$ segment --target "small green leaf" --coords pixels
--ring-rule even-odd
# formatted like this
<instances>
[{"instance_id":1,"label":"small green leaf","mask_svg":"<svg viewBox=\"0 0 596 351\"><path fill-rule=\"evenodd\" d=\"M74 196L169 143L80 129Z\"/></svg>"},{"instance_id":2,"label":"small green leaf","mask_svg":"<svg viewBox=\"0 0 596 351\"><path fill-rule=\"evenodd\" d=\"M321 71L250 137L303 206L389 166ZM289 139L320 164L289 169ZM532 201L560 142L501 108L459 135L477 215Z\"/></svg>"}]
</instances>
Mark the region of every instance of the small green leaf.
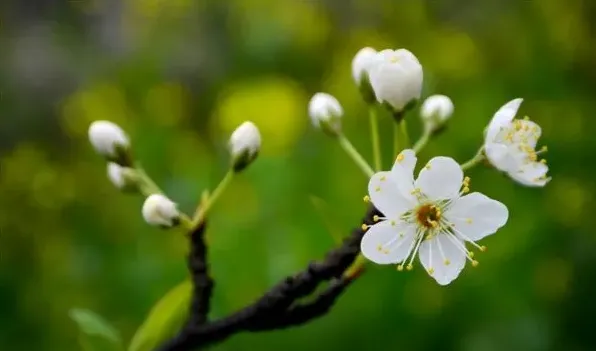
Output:
<instances>
[{"instance_id":1,"label":"small green leaf","mask_svg":"<svg viewBox=\"0 0 596 351\"><path fill-rule=\"evenodd\" d=\"M120 336L117 330L108 322L100 316L90 310L84 309L74 308L69 311L69 315L78 325L81 332L79 339L80 344L83 350L88 351L118 351L122 350L122 344Z\"/></svg>"},{"instance_id":2,"label":"small green leaf","mask_svg":"<svg viewBox=\"0 0 596 351\"><path fill-rule=\"evenodd\" d=\"M175 335L183 325L187 318L192 295L192 285L190 281L186 280L173 288L159 301L154 306L146 319L139 328L134 336L127 351L150 351L154 349L167 339Z\"/></svg>"}]
</instances>

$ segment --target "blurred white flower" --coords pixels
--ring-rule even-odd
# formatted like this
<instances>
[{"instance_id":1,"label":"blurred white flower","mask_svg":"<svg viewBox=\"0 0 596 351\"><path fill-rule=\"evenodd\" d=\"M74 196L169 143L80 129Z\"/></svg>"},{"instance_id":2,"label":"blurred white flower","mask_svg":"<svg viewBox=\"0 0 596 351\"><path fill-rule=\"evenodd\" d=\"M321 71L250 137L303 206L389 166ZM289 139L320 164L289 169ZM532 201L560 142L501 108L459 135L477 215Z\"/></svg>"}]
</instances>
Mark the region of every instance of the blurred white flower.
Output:
<instances>
[{"instance_id":1,"label":"blurred white flower","mask_svg":"<svg viewBox=\"0 0 596 351\"><path fill-rule=\"evenodd\" d=\"M165 196L160 194L155 194L148 196L143 205L142 214L147 223L154 226L167 227L171 227L178 224L180 214L175 203Z\"/></svg>"},{"instance_id":2,"label":"blurred white flower","mask_svg":"<svg viewBox=\"0 0 596 351\"><path fill-rule=\"evenodd\" d=\"M441 285L447 285L458 276L468 260L475 266L478 262L473 259L473 253L466 248L466 241L482 251L486 248L475 243L486 236L494 233L508 221L508 211L506 206L480 193L464 194L469 191L469 178L464 178L462 170L458 163L447 157L434 157L420 172L416 181L413 174L417 159L413 150L405 150L399 154L391 171L376 173L371 179L368 186L370 199L376 208L383 213L385 217L374 219L381 221L370 227L364 236L361 245L362 254L370 260L379 264L394 264L399 263L398 270L412 269L414 257L418 255L421 263L432 277Z\"/></svg>"},{"instance_id":3,"label":"blurred white flower","mask_svg":"<svg viewBox=\"0 0 596 351\"><path fill-rule=\"evenodd\" d=\"M374 48L366 47L359 50L354 57L352 61L352 74L354 81L358 87L365 101L369 103L374 102L376 99L370 83L369 71L374 64L376 60L377 51Z\"/></svg>"},{"instance_id":4,"label":"blurred white flower","mask_svg":"<svg viewBox=\"0 0 596 351\"><path fill-rule=\"evenodd\" d=\"M378 102L388 104L392 108L394 113L400 113L410 104L420 99L423 80L423 72L422 67L417 58L409 51L405 49L393 50L387 49L377 53L374 61L369 70L370 82L376 96Z\"/></svg>"},{"instance_id":5,"label":"blurred white flower","mask_svg":"<svg viewBox=\"0 0 596 351\"><path fill-rule=\"evenodd\" d=\"M308 108L309 115L314 126L323 130L332 135L337 135L341 130L341 118L343 114L343 110L337 99L329 94L320 92L315 94L314 94L309 103Z\"/></svg>"},{"instance_id":6,"label":"blurred white flower","mask_svg":"<svg viewBox=\"0 0 596 351\"><path fill-rule=\"evenodd\" d=\"M452 116L454 109L454 105L450 98L444 95L432 95L425 100L422 104L420 114L425 124L431 129L436 129L442 125Z\"/></svg>"},{"instance_id":7,"label":"blurred white flower","mask_svg":"<svg viewBox=\"0 0 596 351\"><path fill-rule=\"evenodd\" d=\"M229 141L229 147L232 160L232 164L235 171L238 172L247 167L250 163L256 159L260 150L261 144L261 136L259 130L254 123L247 121L236 128L236 129L232 134Z\"/></svg>"},{"instance_id":8,"label":"blurred white flower","mask_svg":"<svg viewBox=\"0 0 596 351\"><path fill-rule=\"evenodd\" d=\"M107 167L107 174L109 179L115 187L121 190L132 190L137 188L138 182L135 170L127 167L123 167L113 162L108 162Z\"/></svg>"},{"instance_id":9,"label":"blurred white flower","mask_svg":"<svg viewBox=\"0 0 596 351\"><path fill-rule=\"evenodd\" d=\"M484 150L489 161L495 168L508 174L512 179L521 184L526 186L543 187L551 178L547 176L548 168L545 160L538 160L538 156L546 150L546 146L536 152L536 146L541 134L540 126L526 118L522 120L514 119L523 100L519 98L507 103L496 112L488 126L485 137Z\"/></svg>"},{"instance_id":10,"label":"blurred white flower","mask_svg":"<svg viewBox=\"0 0 596 351\"><path fill-rule=\"evenodd\" d=\"M88 130L88 136L91 143L95 150L101 155L111 160L117 160L122 158L122 153L129 149L129 139L125 132L120 127L114 123L109 121L94 121L90 126Z\"/></svg>"}]
</instances>

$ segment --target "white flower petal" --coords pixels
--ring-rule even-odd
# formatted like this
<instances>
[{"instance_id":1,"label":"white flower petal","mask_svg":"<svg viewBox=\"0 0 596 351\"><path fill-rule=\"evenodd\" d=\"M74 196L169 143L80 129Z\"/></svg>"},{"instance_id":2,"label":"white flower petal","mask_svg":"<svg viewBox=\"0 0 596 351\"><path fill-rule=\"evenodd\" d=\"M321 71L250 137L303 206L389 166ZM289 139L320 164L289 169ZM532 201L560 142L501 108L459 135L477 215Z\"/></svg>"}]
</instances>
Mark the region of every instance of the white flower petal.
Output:
<instances>
[{"instance_id":1,"label":"white flower petal","mask_svg":"<svg viewBox=\"0 0 596 351\"><path fill-rule=\"evenodd\" d=\"M458 239L453 237L449 238L449 234L441 233L429 240L423 241L420 246L419 253L420 262L429 274L441 285L446 285L452 282L460 273L464 267L466 262L466 255L463 250L464 243Z\"/></svg>"},{"instance_id":2,"label":"white flower petal","mask_svg":"<svg viewBox=\"0 0 596 351\"><path fill-rule=\"evenodd\" d=\"M409 148L401 152L397 157L395 162L391 170L391 177L397 185L398 189L402 195L404 197L413 203L416 199L412 194L414 187L414 169L417 162L417 158L415 152Z\"/></svg>"},{"instance_id":3,"label":"white flower petal","mask_svg":"<svg viewBox=\"0 0 596 351\"><path fill-rule=\"evenodd\" d=\"M414 240L415 228L414 226L405 222L401 222L389 220L385 220L370 227L364 236L361 242L361 251L366 258L378 264L388 264L401 262L407 258Z\"/></svg>"},{"instance_id":4,"label":"white flower petal","mask_svg":"<svg viewBox=\"0 0 596 351\"><path fill-rule=\"evenodd\" d=\"M390 172L378 172L371 177L368 186L369 195L372 202L376 208L386 216L399 218L400 215L412 208L412 201L404 196L399 189L398 185L395 181Z\"/></svg>"},{"instance_id":5,"label":"white flower petal","mask_svg":"<svg viewBox=\"0 0 596 351\"><path fill-rule=\"evenodd\" d=\"M420 189L424 195L433 200L440 199L450 199L458 196L463 180L463 172L459 164L452 158L442 156L431 159L421 171L415 184L415 187Z\"/></svg>"},{"instance_id":6,"label":"white flower petal","mask_svg":"<svg viewBox=\"0 0 596 351\"><path fill-rule=\"evenodd\" d=\"M540 187L545 186L551 179L545 175L548 173L548 166L540 162L532 162L524 165L520 167L515 171L508 173L512 179L525 186Z\"/></svg>"},{"instance_id":7,"label":"white flower petal","mask_svg":"<svg viewBox=\"0 0 596 351\"><path fill-rule=\"evenodd\" d=\"M508 219L508 210L506 206L500 202L492 199L480 193L476 192L462 197L454 201L452 205L445 213L446 219L455 225L454 229L457 235L466 240L476 241L496 232L500 228L505 225Z\"/></svg>"},{"instance_id":8,"label":"white flower petal","mask_svg":"<svg viewBox=\"0 0 596 351\"><path fill-rule=\"evenodd\" d=\"M492 141L502 126L509 124L515 116L523 100L522 98L517 98L508 102L499 109L494 115L489 124L486 137L486 141Z\"/></svg>"},{"instance_id":9,"label":"white flower petal","mask_svg":"<svg viewBox=\"0 0 596 351\"><path fill-rule=\"evenodd\" d=\"M493 144L486 144L484 148L485 154L488 160L494 167L503 172L507 172L518 167L517 163L515 159L511 154L508 146L503 144L491 143Z\"/></svg>"}]
</instances>

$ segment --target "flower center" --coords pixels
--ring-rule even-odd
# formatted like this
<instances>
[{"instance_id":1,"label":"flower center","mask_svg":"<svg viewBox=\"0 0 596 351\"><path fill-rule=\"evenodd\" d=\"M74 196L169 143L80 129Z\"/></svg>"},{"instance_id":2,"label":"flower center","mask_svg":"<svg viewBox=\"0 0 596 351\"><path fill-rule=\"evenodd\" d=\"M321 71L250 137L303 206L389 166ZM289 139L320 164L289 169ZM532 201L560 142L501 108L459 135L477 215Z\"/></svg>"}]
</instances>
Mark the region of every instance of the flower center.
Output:
<instances>
[{"instance_id":1,"label":"flower center","mask_svg":"<svg viewBox=\"0 0 596 351\"><path fill-rule=\"evenodd\" d=\"M439 224L441 217L441 209L433 204L424 204L417 208L416 213L416 218L419 224L424 227L429 228L436 228Z\"/></svg>"}]
</instances>

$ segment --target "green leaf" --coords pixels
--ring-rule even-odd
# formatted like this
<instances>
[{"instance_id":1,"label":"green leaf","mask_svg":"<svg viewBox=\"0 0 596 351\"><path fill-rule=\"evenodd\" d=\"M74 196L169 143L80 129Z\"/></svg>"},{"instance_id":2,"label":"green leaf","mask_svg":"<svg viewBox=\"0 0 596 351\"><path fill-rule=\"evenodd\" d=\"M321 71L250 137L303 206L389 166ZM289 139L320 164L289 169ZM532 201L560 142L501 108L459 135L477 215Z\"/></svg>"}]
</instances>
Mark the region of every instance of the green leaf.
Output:
<instances>
[{"instance_id":1,"label":"green leaf","mask_svg":"<svg viewBox=\"0 0 596 351\"><path fill-rule=\"evenodd\" d=\"M154 349L167 339L175 335L183 325L188 316L188 310L190 305L193 287L190 281L186 280L173 288L159 301L154 306L146 319L139 328L134 336L127 351L150 351Z\"/></svg>"},{"instance_id":2,"label":"green leaf","mask_svg":"<svg viewBox=\"0 0 596 351\"><path fill-rule=\"evenodd\" d=\"M80 344L83 350L88 351L119 351L123 349L121 339L117 330L108 322L100 316L90 310L84 309L74 308L69 311L69 315L77 324L81 332L79 339Z\"/></svg>"}]
</instances>

